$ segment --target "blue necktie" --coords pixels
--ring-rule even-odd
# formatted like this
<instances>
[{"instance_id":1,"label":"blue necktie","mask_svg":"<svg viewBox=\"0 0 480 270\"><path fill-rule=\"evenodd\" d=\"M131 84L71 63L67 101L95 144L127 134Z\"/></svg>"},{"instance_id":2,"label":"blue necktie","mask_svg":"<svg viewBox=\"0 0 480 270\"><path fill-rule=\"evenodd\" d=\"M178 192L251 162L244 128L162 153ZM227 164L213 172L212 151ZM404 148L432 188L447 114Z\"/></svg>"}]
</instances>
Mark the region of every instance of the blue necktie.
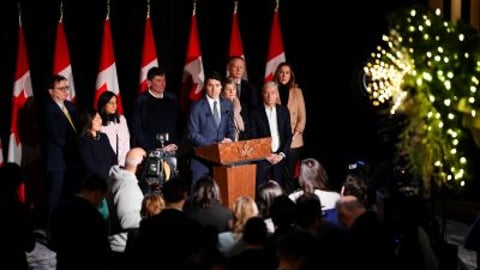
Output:
<instances>
[{"instance_id":1,"label":"blue necktie","mask_svg":"<svg viewBox=\"0 0 480 270\"><path fill-rule=\"evenodd\" d=\"M217 129L220 123L220 116L218 106L218 102L216 101L214 101L213 110L213 114L216 126L217 126Z\"/></svg>"}]
</instances>

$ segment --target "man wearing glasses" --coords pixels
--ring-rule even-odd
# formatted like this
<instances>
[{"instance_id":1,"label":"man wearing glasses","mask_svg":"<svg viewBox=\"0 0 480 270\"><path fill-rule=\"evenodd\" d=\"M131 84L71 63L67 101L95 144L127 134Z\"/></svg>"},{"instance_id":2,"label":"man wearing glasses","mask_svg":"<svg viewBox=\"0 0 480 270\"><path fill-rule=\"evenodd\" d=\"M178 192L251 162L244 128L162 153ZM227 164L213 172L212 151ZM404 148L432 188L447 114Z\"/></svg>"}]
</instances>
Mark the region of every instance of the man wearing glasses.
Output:
<instances>
[{"instance_id":1,"label":"man wearing glasses","mask_svg":"<svg viewBox=\"0 0 480 270\"><path fill-rule=\"evenodd\" d=\"M78 168L78 164L76 156L78 156L77 143L77 133L79 129L77 112L73 104L67 100L69 93L69 83L66 77L56 74L49 80L48 91L51 98L47 98L45 110L46 154L47 152L46 169L47 174L48 210L48 223L52 212L62 197L75 193L77 184L75 180L79 173L74 169Z\"/></svg>"}]
</instances>

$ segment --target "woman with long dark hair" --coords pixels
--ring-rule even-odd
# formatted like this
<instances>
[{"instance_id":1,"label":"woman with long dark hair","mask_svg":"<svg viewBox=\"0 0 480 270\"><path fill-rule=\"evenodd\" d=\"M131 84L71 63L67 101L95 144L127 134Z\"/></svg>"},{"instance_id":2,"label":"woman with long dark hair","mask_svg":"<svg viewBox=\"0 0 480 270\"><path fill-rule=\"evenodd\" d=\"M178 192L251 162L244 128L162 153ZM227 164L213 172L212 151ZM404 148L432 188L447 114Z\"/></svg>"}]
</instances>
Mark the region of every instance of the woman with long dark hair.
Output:
<instances>
[{"instance_id":1,"label":"woman with long dark hair","mask_svg":"<svg viewBox=\"0 0 480 270\"><path fill-rule=\"evenodd\" d=\"M97 108L102 120L101 131L107 135L109 142L117 157L118 165L125 166L125 157L130 148L130 134L126 119L123 115L118 113L117 106L117 98L114 92L106 91L99 96L97 103Z\"/></svg>"}]
</instances>

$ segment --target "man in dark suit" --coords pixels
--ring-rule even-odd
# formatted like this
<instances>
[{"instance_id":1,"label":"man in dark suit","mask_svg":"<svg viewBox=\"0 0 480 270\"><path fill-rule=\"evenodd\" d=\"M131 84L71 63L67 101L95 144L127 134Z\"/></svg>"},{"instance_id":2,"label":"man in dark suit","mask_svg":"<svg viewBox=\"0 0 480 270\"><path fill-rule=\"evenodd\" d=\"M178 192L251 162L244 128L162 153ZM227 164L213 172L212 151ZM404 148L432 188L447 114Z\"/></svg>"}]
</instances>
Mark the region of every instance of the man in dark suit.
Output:
<instances>
[{"instance_id":1,"label":"man in dark suit","mask_svg":"<svg viewBox=\"0 0 480 270\"><path fill-rule=\"evenodd\" d=\"M47 99L45 110L46 138L46 147L47 153L46 168L48 180L48 217L49 217L65 191L73 194L75 192L74 188L77 183L73 183L75 174L74 169L79 164L75 164L78 159L77 137L78 123L78 116L74 106L71 102L67 100L69 93L69 83L66 77L56 74L50 79L48 92L51 98ZM70 183L66 184L64 179Z\"/></svg>"},{"instance_id":2,"label":"man in dark suit","mask_svg":"<svg viewBox=\"0 0 480 270\"><path fill-rule=\"evenodd\" d=\"M290 123L290 115L287 107L276 103L278 96L278 85L274 82L266 82L262 90L263 105L253 110L251 114L251 138L255 138L272 137L272 143L271 147L272 153L264 159L257 162L256 184L257 188L269 179L269 175L285 189L282 172L284 171L286 154L288 154L292 138L292 133Z\"/></svg>"},{"instance_id":3,"label":"man in dark suit","mask_svg":"<svg viewBox=\"0 0 480 270\"><path fill-rule=\"evenodd\" d=\"M220 96L222 85L222 76L217 72L213 72L207 76L204 87L206 94L203 98L193 104L190 113L187 125L187 134L188 138L194 147L205 146L214 144L231 142L234 140L235 130L233 119L233 110L231 102ZM194 187L196 182L203 176L210 173L211 164L194 156L191 161L190 167L192 172L192 182L191 186Z\"/></svg>"},{"instance_id":4,"label":"man in dark suit","mask_svg":"<svg viewBox=\"0 0 480 270\"><path fill-rule=\"evenodd\" d=\"M242 108L241 115L244 121L245 127L245 134L247 134L249 129L249 118L251 111L257 107L261 104L260 96L253 84L250 83L246 78L246 72L245 61L243 57L236 55L229 57L227 65L227 77L234 81L237 89L237 95L239 99Z\"/></svg>"}]
</instances>

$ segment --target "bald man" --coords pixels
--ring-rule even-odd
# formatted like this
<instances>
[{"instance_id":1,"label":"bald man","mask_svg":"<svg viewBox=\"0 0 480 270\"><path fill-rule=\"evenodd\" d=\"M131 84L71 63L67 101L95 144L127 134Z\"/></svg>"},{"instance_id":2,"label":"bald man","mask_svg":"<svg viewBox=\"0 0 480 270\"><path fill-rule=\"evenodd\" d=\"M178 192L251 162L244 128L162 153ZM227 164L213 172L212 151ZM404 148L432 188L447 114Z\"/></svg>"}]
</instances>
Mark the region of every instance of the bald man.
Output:
<instances>
[{"instance_id":1,"label":"bald man","mask_svg":"<svg viewBox=\"0 0 480 270\"><path fill-rule=\"evenodd\" d=\"M109 192L107 198L111 211L111 231L109 237L110 246L113 253L113 261L121 266L125 256L124 255L127 239L127 229L139 228L141 218L140 211L143 198L143 193L138 184L137 172L146 156L146 150L137 147L130 149L127 153L124 167L117 165L112 167L110 171L109 184Z\"/></svg>"}]
</instances>

